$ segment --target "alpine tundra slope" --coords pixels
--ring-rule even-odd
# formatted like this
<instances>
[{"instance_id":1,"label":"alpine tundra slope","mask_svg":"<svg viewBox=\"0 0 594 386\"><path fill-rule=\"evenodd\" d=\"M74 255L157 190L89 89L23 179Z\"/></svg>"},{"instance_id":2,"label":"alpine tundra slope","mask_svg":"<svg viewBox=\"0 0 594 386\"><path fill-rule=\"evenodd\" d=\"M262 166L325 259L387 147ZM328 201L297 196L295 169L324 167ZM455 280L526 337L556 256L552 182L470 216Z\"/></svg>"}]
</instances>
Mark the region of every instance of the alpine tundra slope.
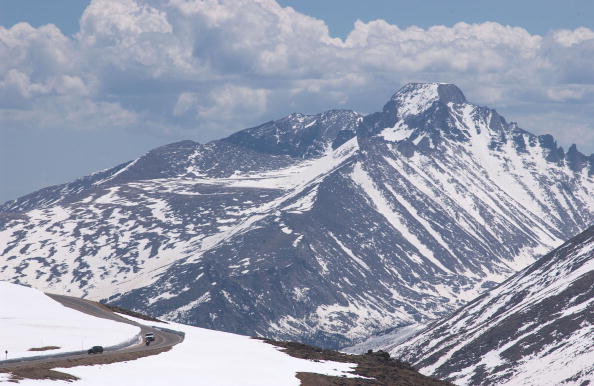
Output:
<instances>
[{"instance_id":1,"label":"alpine tundra slope","mask_svg":"<svg viewBox=\"0 0 594 386\"><path fill-rule=\"evenodd\" d=\"M392 353L411 361L424 373L449 379L459 385L589 385L594 379L594 226L495 288L458 310L451 316L432 325L423 332L394 349Z\"/></svg>"},{"instance_id":2,"label":"alpine tundra slope","mask_svg":"<svg viewBox=\"0 0 594 386\"><path fill-rule=\"evenodd\" d=\"M444 316L588 227L594 219L594 157L581 154L574 145L565 153L550 135L536 136L507 121L494 110L469 103L457 87L450 84L408 84L392 96L381 112L363 116L353 111L333 110L315 115L293 114L206 144L184 141L157 148L135 160L63 185L46 188L0 206L0 278L53 292L109 301L117 305L188 324L244 334L295 340L327 347L338 347L357 342L377 331Z\"/></svg>"},{"instance_id":3,"label":"alpine tundra slope","mask_svg":"<svg viewBox=\"0 0 594 386\"><path fill-rule=\"evenodd\" d=\"M50 296L29 288L0 281L0 333L2 349L7 349L14 360L0 360L0 382L14 382L20 385L69 384L75 379L77 385L91 386L98 385L222 385L299 385L298 373L315 373L319 378L323 375L340 376L341 380L359 376L352 373L357 364L324 360L313 361L295 358L262 341L242 336L172 323L163 323L114 314L106 307L79 299ZM83 340L87 345L125 343L95 355L77 353ZM402 372L424 385L446 385L413 372ZM137 333L141 330L154 331L155 341L149 347L142 343ZM44 342L46 351L27 351L32 347L39 347L39 342ZM39 358L15 358L35 355ZM48 370L57 367L59 372Z\"/></svg>"}]
</instances>

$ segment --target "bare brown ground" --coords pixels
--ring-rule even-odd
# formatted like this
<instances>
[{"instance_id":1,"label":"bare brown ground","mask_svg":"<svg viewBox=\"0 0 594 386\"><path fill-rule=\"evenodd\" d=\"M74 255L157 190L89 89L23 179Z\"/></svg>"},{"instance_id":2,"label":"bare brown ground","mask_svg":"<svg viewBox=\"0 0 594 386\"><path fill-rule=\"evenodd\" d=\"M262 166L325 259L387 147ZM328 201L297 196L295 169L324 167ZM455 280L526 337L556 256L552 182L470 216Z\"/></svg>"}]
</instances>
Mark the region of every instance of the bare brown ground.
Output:
<instances>
[{"instance_id":1,"label":"bare brown ground","mask_svg":"<svg viewBox=\"0 0 594 386\"><path fill-rule=\"evenodd\" d=\"M61 347L57 346L45 346L43 347L36 347L28 349L28 351L34 351L32 352L41 351L45 351L58 349Z\"/></svg>"},{"instance_id":2,"label":"bare brown ground","mask_svg":"<svg viewBox=\"0 0 594 386\"><path fill-rule=\"evenodd\" d=\"M128 361L169 351L170 347L156 349L136 352L112 353L89 355L88 357L69 358L50 360L48 362L32 365L24 365L8 369L0 368L0 373L11 373L11 377L10 382L17 382L23 379L37 379L60 380L73 381L79 379L73 375L52 370L54 368L68 368L72 367L105 364Z\"/></svg>"},{"instance_id":3,"label":"bare brown ground","mask_svg":"<svg viewBox=\"0 0 594 386\"><path fill-rule=\"evenodd\" d=\"M48 369L34 368L29 369L16 370L11 373L11 378L7 381L10 382L17 383L21 380L26 379L36 379L59 380L63 380L71 382L80 379L70 374L69 374Z\"/></svg>"},{"instance_id":4,"label":"bare brown ground","mask_svg":"<svg viewBox=\"0 0 594 386\"><path fill-rule=\"evenodd\" d=\"M297 377L303 386L335 386L339 385L348 386L362 385L406 386L453 386L451 383L424 376L407 363L389 357L388 353L381 351L360 355L352 355L330 350L326 350L311 346L292 342L281 342L265 339L261 340L281 348L288 354L297 358L313 360L326 360L347 363L353 363L358 364L353 373L370 379L335 377L311 373L298 373Z\"/></svg>"}]
</instances>

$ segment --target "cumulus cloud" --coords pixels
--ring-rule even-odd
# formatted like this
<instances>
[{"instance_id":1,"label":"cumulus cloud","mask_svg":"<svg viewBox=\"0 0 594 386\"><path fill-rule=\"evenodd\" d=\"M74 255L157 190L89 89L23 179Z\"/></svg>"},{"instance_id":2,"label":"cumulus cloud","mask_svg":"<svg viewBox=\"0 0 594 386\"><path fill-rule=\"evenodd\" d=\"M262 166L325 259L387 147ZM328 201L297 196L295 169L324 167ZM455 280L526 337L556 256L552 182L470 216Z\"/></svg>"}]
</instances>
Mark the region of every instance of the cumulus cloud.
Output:
<instances>
[{"instance_id":1,"label":"cumulus cloud","mask_svg":"<svg viewBox=\"0 0 594 386\"><path fill-rule=\"evenodd\" d=\"M583 27L581 27L574 30L566 30L566 29L555 31L553 34L553 40L565 47L570 47L580 43L586 41L594 39L594 31Z\"/></svg>"},{"instance_id":2,"label":"cumulus cloud","mask_svg":"<svg viewBox=\"0 0 594 386\"><path fill-rule=\"evenodd\" d=\"M24 22L9 29L0 27L0 117L3 126L34 125L42 116L45 126L90 127L100 129L103 124L131 130L142 129L185 132L192 138L209 139L295 111L314 112L337 107L353 108L365 112L376 111L395 89L409 81L443 81L457 83L473 101L505 108L516 105L529 106L532 115L544 103L548 115L577 114L563 107L568 103L592 106L594 102L594 31L586 28L554 31L545 36L534 35L523 29L491 22L476 24L459 23L451 27L437 26L426 29L411 27L403 29L381 20L367 22L357 21L345 40L332 37L323 21L280 6L273 0L92 0L81 19L79 32L73 37L66 37L53 25L34 28ZM594 130L593 125L579 118L579 131Z\"/></svg>"},{"instance_id":3,"label":"cumulus cloud","mask_svg":"<svg viewBox=\"0 0 594 386\"><path fill-rule=\"evenodd\" d=\"M234 117L235 121L248 120L254 116L261 116L267 111L269 90L263 89L257 89L229 84L212 89L208 94L201 94L193 92L183 92L179 96L173 110L173 114L177 117L185 117L191 121L207 121L212 128L217 127L223 130L228 129L229 117Z\"/></svg>"}]
</instances>

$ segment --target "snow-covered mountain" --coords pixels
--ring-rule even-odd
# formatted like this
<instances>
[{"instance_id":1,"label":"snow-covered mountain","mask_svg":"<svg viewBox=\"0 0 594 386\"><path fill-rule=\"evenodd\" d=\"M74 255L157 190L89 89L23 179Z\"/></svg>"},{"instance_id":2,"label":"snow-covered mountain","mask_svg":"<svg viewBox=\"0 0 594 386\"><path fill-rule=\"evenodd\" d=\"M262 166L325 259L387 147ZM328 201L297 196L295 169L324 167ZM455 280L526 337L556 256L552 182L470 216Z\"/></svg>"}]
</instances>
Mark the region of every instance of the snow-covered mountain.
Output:
<instances>
[{"instance_id":1,"label":"snow-covered mountain","mask_svg":"<svg viewBox=\"0 0 594 386\"><path fill-rule=\"evenodd\" d=\"M564 384L585 385L594 380L594 226L563 245L505 282L457 311L450 317L431 325L428 329L394 349L393 353L413 361L422 373L447 378L459 385L559 385Z\"/></svg>"},{"instance_id":2,"label":"snow-covered mountain","mask_svg":"<svg viewBox=\"0 0 594 386\"><path fill-rule=\"evenodd\" d=\"M204 145L189 140L157 148L137 159L68 184L47 188L0 206L0 278L58 292L106 300L125 307L185 323L244 334L296 340L333 348L360 340L377 331L446 315L587 227L594 221L594 156L585 157L573 146L565 153L549 135L535 136L507 122L493 110L468 103L457 86L446 84L408 84L396 93L381 111L364 117L352 111L336 110L316 115L294 114Z\"/></svg>"}]
</instances>

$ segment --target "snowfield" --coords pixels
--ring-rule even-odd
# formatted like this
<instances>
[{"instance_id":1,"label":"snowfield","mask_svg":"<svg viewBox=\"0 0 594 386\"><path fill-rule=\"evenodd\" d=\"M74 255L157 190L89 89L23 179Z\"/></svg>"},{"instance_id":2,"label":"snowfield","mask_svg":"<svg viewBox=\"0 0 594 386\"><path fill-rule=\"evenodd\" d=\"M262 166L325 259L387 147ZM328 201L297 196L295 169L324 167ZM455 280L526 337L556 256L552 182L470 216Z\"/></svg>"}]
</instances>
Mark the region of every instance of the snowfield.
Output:
<instances>
[{"instance_id":1,"label":"snowfield","mask_svg":"<svg viewBox=\"0 0 594 386\"><path fill-rule=\"evenodd\" d=\"M125 384L130 386L139 385L145 386L154 385L226 385L230 386L245 385L271 386L288 385L299 385L300 381L295 376L297 372L309 372L335 376L354 377L350 373L357 365L327 361L317 362L295 358L284 353L275 347L262 341L244 336L173 323L149 323L154 326L177 330L185 333L184 341L167 352L133 361L105 365L80 367L55 370L65 372L81 378L75 385L118 385L125 379ZM21 382L26 385L39 383L34 381ZM144 321L126 316L126 318L145 323Z\"/></svg>"},{"instance_id":2,"label":"snowfield","mask_svg":"<svg viewBox=\"0 0 594 386\"><path fill-rule=\"evenodd\" d=\"M297 372L310 372L334 376L355 377L350 372L354 370L355 364L326 361L316 362L291 357L274 346L249 337L172 323L153 323L121 315L126 318L146 324L185 332L185 340L167 352L131 361L106 365L86 366L55 370L71 374L80 378L74 385L177 385L232 385L299 385L300 381L295 376ZM80 336L105 344L109 342L117 343L137 333L137 327L92 317L64 307L38 291L26 287L0 282L0 340L2 345L8 344L9 352L18 350L25 356L27 347L53 344L80 350ZM51 384L73 384L65 381L39 380L23 380L18 383L24 385ZM10 375L0 373L0 382L7 381ZM49 336L56 337L50 341Z\"/></svg>"},{"instance_id":3,"label":"snowfield","mask_svg":"<svg viewBox=\"0 0 594 386\"><path fill-rule=\"evenodd\" d=\"M131 341L140 332L140 328L131 325L94 317L66 307L55 301L38 290L6 282L0 281L0 341L1 361L6 358L5 351L8 351L8 359L61 353L84 350L96 345L108 347ZM61 348L47 351L27 351L31 348L39 348L47 346L56 346Z\"/></svg>"}]
</instances>

